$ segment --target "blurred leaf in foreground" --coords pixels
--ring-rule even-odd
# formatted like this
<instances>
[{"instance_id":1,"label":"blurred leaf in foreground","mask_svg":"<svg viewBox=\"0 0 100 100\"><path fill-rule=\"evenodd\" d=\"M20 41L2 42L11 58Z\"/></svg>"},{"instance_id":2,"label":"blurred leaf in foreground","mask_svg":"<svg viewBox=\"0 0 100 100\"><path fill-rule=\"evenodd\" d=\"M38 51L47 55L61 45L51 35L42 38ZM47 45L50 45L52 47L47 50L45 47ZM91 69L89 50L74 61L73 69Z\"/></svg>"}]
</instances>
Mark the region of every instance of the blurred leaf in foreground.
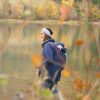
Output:
<instances>
[{"instance_id":1,"label":"blurred leaf in foreground","mask_svg":"<svg viewBox=\"0 0 100 100\"><path fill-rule=\"evenodd\" d=\"M81 99L84 100L91 100L90 96L85 96Z\"/></svg>"},{"instance_id":2,"label":"blurred leaf in foreground","mask_svg":"<svg viewBox=\"0 0 100 100\"><path fill-rule=\"evenodd\" d=\"M67 77L71 76L70 75L69 71L66 69L65 68L62 72L62 76Z\"/></svg>"},{"instance_id":3,"label":"blurred leaf in foreground","mask_svg":"<svg viewBox=\"0 0 100 100\"><path fill-rule=\"evenodd\" d=\"M77 39L75 42L76 45L80 47L81 46L84 44L84 40L80 39Z\"/></svg>"},{"instance_id":4,"label":"blurred leaf in foreground","mask_svg":"<svg viewBox=\"0 0 100 100\"><path fill-rule=\"evenodd\" d=\"M39 94L41 94L39 95L47 99L54 97L53 96L53 95L49 89L42 89L41 87L40 92Z\"/></svg>"},{"instance_id":5,"label":"blurred leaf in foreground","mask_svg":"<svg viewBox=\"0 0 100 100\"><path fill-rule=\"evenodd\" d=\"M100 72L97 72L96 75L97 78L100 78Z\"/></svg>"},{"instance_id":6,"label":"blurred leaf in foreground","mask_svg":"<svg viewBox=\"0 0 100 100\"><path fill-rule=\"evenodd\" d=\"M73 81L73 85L75 90L80 92L81 91L86 90L90 90L92 86L90 82L85 81L81 79L76 79Z\"/></svg>"},{"instance_id":7,"label":"blurred leaf in foreground","mask_svg":"<svg viewBox=\"0 0 100 100\"><path fill-rule=\"evenodd\" d=\"M32 58L32 63L35 65L33 66L37 68L40 67L41 63L41 59L42 59L40 55L33 55Z\"/></svg>"},{"instance_id":8,"label":"blurred leaf in foreground","mask_svg":"<svg viewBox=\"0 0 100 100\"><path fill-rule=\"evenodd\" d=\"M0 77L0 86L4 86L8 85L8 76L4 74L1 74Z\"/></svg>"}]
</instances>

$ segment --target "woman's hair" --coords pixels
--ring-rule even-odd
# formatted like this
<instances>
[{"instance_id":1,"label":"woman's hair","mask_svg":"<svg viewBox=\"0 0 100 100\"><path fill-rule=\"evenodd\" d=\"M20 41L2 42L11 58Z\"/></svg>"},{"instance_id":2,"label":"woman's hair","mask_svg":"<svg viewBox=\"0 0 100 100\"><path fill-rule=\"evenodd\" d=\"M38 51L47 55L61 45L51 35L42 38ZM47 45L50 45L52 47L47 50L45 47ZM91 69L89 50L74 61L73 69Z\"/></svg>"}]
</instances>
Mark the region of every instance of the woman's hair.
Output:
<instances>
[{"instance_id":1,"label":"woman's hair","mask_svg":"<svg viewBox=\"0 0 100 100\"><path fill-rule=\"evenodd\" d=\"M49 40L47 39L51 39L51 37L46 34L45 35L44 41ZM45 28L51 33L49 34L53 35L53 31L49 28Z\"/></svg>"}]
</instances>

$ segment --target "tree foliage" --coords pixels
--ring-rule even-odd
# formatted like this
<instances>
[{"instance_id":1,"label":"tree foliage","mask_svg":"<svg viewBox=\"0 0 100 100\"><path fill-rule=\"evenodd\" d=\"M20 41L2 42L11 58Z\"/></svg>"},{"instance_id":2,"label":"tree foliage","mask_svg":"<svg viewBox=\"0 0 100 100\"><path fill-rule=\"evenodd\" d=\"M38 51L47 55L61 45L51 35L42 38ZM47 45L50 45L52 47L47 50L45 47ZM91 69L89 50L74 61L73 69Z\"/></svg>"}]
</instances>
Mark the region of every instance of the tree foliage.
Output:
<instances>
[{"instance_id":1,"label":"tree foliage","mask_svg":"<svg viewBox=\"0 0 100 100\"><path fill-rule=\"evenodd\" d=\"M85 0L43 0L39 1L35 0L4 0L0 0L0 18L7 18L26 19L24 18L31 19L35 19L33 20L38 19L36 20L41 19L54 19L59 20L61 15L60 8L61 6L65 6L70 8L71 6L72 10L70 10L70 13L72 13L70 17L66 16L65 20L66 19L71 19L75 12L77 13L77 18L76 17L72 19L79 19L84 15L84 16L89 18L89 19L94 21L95 20L99 20L100 16L99 11L99 0L94 0L82 2ZM86 12L90 13L88 15L88 17L83 10L85 10L86 7L83 7L82 9L82 5L86 5L83 3L87 2L89 5L93 5L88 9L90 10ZM75 9L74 13L73 10L73 9Z\"/></svg>"}]
</instances>

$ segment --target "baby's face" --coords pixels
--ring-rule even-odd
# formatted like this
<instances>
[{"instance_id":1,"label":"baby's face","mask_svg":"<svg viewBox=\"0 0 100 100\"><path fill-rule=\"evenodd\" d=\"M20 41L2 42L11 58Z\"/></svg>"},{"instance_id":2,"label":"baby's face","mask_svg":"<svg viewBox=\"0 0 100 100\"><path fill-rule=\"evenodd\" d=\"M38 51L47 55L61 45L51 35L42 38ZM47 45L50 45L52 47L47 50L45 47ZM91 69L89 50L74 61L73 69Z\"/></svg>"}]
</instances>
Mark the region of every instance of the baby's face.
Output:
<instances>
[{"instance_id":1,"label":"baby's face","mask_svg":"<svg viewBox=\"0 0 100 100\"><path fill-rule=\"evenodd\" d=\"M61 45L56 46L61 50L62 47L63 49L63 46Z\"/></svg>"}]
</instances>

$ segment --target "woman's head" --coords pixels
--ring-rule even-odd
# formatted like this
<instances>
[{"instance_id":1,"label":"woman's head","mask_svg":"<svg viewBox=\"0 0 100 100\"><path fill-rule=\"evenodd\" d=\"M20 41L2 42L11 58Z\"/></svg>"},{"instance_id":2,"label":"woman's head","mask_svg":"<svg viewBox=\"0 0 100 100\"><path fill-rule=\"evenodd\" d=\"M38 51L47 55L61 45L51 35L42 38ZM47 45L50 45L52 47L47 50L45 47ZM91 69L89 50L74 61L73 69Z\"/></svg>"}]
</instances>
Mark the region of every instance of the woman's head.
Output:
<instances>
[{"instance_id":1,"label":"woman's head","mask_svg":"<svg viewBox=\"0 0 100 100\"><path fill-rule=\"evenodd\" d=\"M44 42L49 39L50 39L52 34L53 34L53 31L49 28L43 28L41 32L41 41Z\"/></svg>"}]
</instances>

